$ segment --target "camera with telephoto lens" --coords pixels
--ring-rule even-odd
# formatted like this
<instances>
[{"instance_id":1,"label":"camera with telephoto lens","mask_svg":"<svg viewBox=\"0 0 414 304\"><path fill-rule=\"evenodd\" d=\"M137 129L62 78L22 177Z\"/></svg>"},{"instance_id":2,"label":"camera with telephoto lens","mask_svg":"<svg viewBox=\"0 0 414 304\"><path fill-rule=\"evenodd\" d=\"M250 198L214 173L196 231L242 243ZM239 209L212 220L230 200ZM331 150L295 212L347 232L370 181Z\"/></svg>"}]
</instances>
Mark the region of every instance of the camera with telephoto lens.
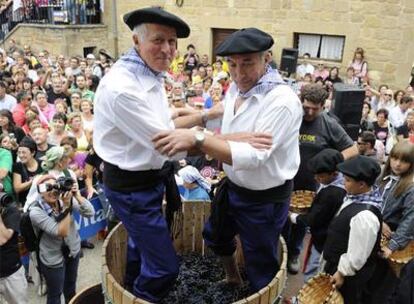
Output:
<instances>
[{"instance_id":1,"label":"camera with telephoto lens","mask_svg":"<svg viewBox=\"0 0 414 304\"><path fill-rule=\"evenodd\" d=\"M45 183L38 186L38 192L41 193L48 192L54 190L55 190L61 193L66 192L71 190L75 182L73 178L64 176L57 178L56 183L57 184L51 184Z\"/></svg>"},{"instance_id":2,"label":"camera with telephoto lens","mask_svg":"<svg viewBox=\"0 0 414 304\"><path fill-rule=\"evenodd\" d=\"M54 186L59 192L64 192L71 191L73 186L75 182L73 178L69 177L65 177L64 176L57 178L56 183Z\"/></svg>"}]
</instances>

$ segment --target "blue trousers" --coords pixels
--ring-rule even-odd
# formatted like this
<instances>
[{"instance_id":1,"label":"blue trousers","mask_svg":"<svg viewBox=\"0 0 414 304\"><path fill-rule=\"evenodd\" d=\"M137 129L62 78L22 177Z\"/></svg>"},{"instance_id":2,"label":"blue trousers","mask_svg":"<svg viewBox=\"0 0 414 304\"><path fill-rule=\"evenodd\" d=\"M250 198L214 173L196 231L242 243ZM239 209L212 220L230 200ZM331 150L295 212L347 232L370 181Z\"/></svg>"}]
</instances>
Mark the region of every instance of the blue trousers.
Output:
<instances>
[{"instance_id":1,"label":"blue trousers","mask_svg":"<svg viewBox=\"0 0 414 304\"><path fill-rule=\"evenodd\" d=\"M304 281L307 282L313 277L317 275L320 267L320 263L321 253L319 253L316 249L314 245L312 245L311 249L311 253L307 263L306 268L304 272Z\"/></svg>"},{"instance_id":2,"label":"blue trousers","mask_svg":"<svg viewBox=\"0 0 414 304\"><path fill-rule=\"evenodd\" d=\"M234 237L239 234L242 245L245 263L247 278L253 292L257 291L264 287L273 279L280 267L277 254L278 244L278 238L287 218L289 205L289 199L284 203L280 203L276 204L272 202L265 203L259 202L247 201L235 192L229 189L229 206L225 221L227 224L224 230L221 232L218 240L212 240L212 227L209 219L204 228L203 235L207 245L219 256L228 256L233 254L236 248Z\"/></svg>"},{"instance_id":3,"label":"blue trousers","mask_svg":"<svg viewBox=\"0 0 414 304\"><path fill-rule=\"evenodd\" d=\"M44 277L46 282L47 288L47 304L61 304L61 296L63 292L65 298L65 302L68 303L76 293L76 284L79 262L80 253L76 255L78 256L71 258L66 258L62 266L55 268L49 267L40 262L40 267L41 273Z\"/></svg>"},{"instance_id":4,"label":"blue trousers","mask_svg":"<svg viewBox=\"0 0 414 304\"><path fill-rule=\"evenodd\" d=\"M126 284L130 284L133 280L133 294L138 297L153 303L159 302L163 296L167 294L169 289L173 284L178 275L179 267L178 259L176 255L165 219L163 216L161 207L164 190L164 185L160 183L159 185L142 191L129 193L123 193L112 190L105 186L104 191L116 215L123 223L128 233L127 267L126 280Z\"/></svg>"}]
</instances>

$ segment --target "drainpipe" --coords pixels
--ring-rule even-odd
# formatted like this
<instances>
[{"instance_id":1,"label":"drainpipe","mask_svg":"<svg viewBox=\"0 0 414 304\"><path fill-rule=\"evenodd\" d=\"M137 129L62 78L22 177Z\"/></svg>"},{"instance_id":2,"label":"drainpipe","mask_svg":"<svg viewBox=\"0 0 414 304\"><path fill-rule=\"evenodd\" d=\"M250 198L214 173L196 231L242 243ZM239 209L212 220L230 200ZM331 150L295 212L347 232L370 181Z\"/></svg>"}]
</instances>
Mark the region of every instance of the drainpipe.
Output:
<instances>
[{"instance_id":1,"label":"drainpipe","mask_svg":"<svg viewBox=\"0 0 414 304\"><path fill-rule=\"evenodd\" d=\"M113 36L114 50L114 57L117 58L118 58L119 51L118 46L118 37L117 18L117 2L116 0L112 0L112 11L111 9L112 15L112 26L113 30L112 32Z\"/></svg>"}]
</instances>

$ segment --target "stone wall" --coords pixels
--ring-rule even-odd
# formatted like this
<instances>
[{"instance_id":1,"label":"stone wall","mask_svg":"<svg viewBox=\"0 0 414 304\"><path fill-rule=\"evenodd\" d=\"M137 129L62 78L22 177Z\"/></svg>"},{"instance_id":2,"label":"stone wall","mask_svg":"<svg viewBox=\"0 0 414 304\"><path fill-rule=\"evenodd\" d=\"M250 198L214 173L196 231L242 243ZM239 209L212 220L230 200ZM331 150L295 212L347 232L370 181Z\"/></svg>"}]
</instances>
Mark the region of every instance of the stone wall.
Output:
<instances>
[{"instance_id":1,"label":"stone wall","mask_svg":"<svg viewBox=\"0 0 414 304\"><path fill-rule=\"evenodd\" d=\"M179 42L179 47L183 52L187 43L192 43L197 46L199 53L212 54L212 28L239 28L255 26L272 34L276 42L273 50L275 59L278 63L282 48L293 46L294 32L340 35L346 35L343 62L327 62L328 65L336 65L342 67L341 73L345 73L345 68L352 58L353 52L356 47L361 47L365 49L371 78L374 80L374 84L385 83L401 88L407 85L414 58L414 0L265 0L184 0L183 7L178 7L175 0L140 0L138 6L135 0L116 1L116 23L119 35L118 47L120 54L131 45L131 33L122 20L122 15L131 10L152 5L159 5L171 12L180 16L190 24L192 32L190 37ZM113 31L113 17L109 8L105 10L104 23L108 25L109 32ZM110 8L114 0L106 0L105 7Z\"/></svg>"},{"instance_id":2,"label":"stone wall","mask_svg":"<svg viewBox=\"0 0 414 304\"><path fill-rule=\"evenodd\" d=\"M83 56L83 49L89 47L96 47L97 50L101 48L108 48L108 30L106 25L85 25L81 26L73 25L51 25L29 24L18 24L7 37L3 45L7 46L9 41L11 38L15 39L18 45L22 46L25 44L29 44L36 53L46 48L51 54L62 54L66 56L79 55Z\"/></svg>"}]
</instances>

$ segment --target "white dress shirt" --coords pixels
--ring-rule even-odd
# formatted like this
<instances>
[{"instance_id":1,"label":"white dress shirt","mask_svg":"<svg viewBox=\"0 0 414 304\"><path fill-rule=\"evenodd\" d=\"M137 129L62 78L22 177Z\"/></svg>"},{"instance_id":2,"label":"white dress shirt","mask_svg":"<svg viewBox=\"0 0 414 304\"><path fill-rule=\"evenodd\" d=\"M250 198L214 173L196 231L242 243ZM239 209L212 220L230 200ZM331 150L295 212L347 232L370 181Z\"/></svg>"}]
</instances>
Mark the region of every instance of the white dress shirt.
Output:
<instances>
[{"instance_id":1,"label":"white dress shirt","mask_svg":"<svg viewBox=\"0 0 414 304\"><path fill-rule=\"evenodd\" d=\"M338 266L338 271L345 276L352 276L364 266L372 252L376 242L380 227L380 223L376 215L372 212L368 210L365 210L360 212L351 219L350 224L350 231L347 252L341 255ZM351 200L345 200L338 213L338 214L346 207L353 203Z\"/></svg>"},{"instance_id":2,"label":"white dress shirt","mask_svg":"<svg viewBox=\"0 0 414 304\"><path fill-rule=\"evenodd\" d=\"M117 166L122 169L132 171L139 171L155 169L160 169L167 158L154 149L152 138L155 134L161 131L174 129L174 125L168 105L167 97L162 83L158 78L134 73L123 65L117 63L111 69L108 74L104 76L100 83L95 96L94 117L94 130L93 139L95 151L104 160ZM179 153L178 159L185 157L184 153Z\"/></svg>"},{"instance_id":3,"label":"white dress shirt","mask_svg":"<svg viewBox=\"0 0 414 304\"><path fill-rule=\"evenodd\" d=\"M288 85L280 85L266 94L255 94L243 102L234 116L234 106L238 94L236 85L232 83L224 100L225 108L221 130L223 134L242 132L263 132L272 134L273 138L272 148L268 150L257 150L247 143L229 141L232 157L232 166L224 164L223 168L230 180L239 186L254 190L262 190L282 185L285 181L293 178L298 170L300 161L299 148L299 130L303 114L301 104L297 96Z\"/></svg>"}]
</instances>

